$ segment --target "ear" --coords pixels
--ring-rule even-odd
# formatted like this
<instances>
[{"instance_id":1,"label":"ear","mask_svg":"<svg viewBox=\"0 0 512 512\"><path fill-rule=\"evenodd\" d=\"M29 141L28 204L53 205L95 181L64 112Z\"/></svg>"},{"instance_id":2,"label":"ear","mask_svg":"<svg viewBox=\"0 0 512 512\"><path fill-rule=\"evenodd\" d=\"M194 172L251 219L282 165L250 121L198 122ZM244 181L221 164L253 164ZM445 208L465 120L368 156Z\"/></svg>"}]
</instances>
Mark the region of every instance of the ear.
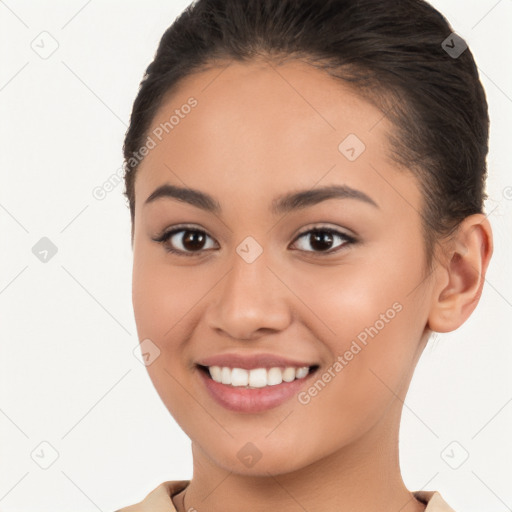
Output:
<instances>
[{"instance_id":1,"label":"ear","mask_svg":"<svg viewBox=\"0 0 512 512\"><path fill-rule=\"evenodd\" d=\"M487 269L493 250L492 230L488 219L482 214L474 214L467 217L462 221L453 237L449 241L441 242L444 255L436 273L437 277L427 326L432 330L438 332L449 332L454 330L464 323L474 310L480 299Z\"/></svg>"}]
</instances>

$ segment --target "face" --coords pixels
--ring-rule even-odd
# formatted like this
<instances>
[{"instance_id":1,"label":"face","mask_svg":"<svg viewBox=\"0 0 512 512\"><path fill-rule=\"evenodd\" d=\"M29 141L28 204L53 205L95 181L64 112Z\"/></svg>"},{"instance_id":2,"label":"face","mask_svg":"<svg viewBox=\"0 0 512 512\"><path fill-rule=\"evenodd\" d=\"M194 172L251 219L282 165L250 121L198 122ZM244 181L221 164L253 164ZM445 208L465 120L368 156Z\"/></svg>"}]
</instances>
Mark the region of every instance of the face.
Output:
<instances>
[{"instance_id":1,"label":"face","mask_svg":"<svg viewBox=\"0 0 512 512\"><path fill-rule=\"evenodd\" d=\"M430 290L420 216L422 197L415 177L391 162L386 135L393 128L381 112L334 78L299 61L276 67L254 61L203 71L187 78L161 106L148 133L155 143L139 166L135 184L133 303L138 334L148 352L148 372L163 402L192 441L194 450L216 465L240 474L286 473L357 447L371 453L370 442L398 427L400 401L395 396L404 397L416 362L425 344ZM199 192L176 195L178 188L187 188Z\"/></svg>"}]
</instances>

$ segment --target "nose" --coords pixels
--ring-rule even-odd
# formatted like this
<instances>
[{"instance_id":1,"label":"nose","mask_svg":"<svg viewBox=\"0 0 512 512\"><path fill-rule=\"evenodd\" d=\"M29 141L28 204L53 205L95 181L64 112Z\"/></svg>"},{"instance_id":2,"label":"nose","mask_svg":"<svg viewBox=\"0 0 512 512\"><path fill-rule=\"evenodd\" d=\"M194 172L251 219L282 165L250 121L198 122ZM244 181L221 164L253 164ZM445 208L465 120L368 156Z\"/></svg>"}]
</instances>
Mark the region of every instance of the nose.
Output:
<instances>
[{"instance_id":1,"label":"nose","mask_svg":"<svg viewBox=\"0 0 512 512\"><path fill-rule=\"evenodd\" d=\"M272 269L264 256L265 252L250 264L235 253L231 268L218 285L207 315L209 327L231 338L238 340L255 340L264 335L286 329L292 321L292 309L291 301L294 295L286 285L287 278L279 272L274 264Z\"/></svg>"}]
</instances>

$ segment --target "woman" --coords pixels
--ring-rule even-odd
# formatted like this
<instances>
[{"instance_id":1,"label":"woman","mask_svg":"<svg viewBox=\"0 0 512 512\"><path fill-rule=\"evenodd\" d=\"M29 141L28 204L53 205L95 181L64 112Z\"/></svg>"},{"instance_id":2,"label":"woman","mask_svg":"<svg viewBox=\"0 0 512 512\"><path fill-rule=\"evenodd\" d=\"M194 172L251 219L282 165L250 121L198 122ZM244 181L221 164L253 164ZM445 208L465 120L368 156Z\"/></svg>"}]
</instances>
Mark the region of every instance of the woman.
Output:
<instances>
[{"instance_id":1,"label":"woman","mask_svg":"<svg viewBox=\"0 0 512 512\"><path fill-rule=\"evenodd\" d=\"M483 210L489 120L486 99L471 52L440 13L421 0L200 0L192 4L164 34L136 98L124 146L126 191L132 222L134 312L142 351L151 379L168 410L191 439L194 468L192 480L163 482L140 503L121 509L125 512L271 510L446 511L452 510L437 491L408 491L400 474L398 451L399 416L417 362L432 333L454 331L468 318L478 303L492 251L492 232Z\"/></svg>"}]
</instances>

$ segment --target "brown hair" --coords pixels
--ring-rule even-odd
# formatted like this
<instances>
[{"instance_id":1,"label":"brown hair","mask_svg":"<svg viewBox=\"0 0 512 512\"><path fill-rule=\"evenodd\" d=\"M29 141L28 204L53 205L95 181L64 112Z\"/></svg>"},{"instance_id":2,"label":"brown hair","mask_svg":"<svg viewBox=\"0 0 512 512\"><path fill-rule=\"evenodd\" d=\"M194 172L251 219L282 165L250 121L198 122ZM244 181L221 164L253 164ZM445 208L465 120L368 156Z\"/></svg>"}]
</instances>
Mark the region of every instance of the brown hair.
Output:
<instances>
[{"instance_id":1,"label":"brown hair","mask_svg":"<svg viewBox=\"0 0 512 512\"><path fill-rule=\"evenodd\" d=\"M173 90L184 77L221 61L237 60L242 61L263 57L278 63L290 59L302 60L352 85L360 95L383 110L396 129L396 133L388 134L392 158L398 165L411 170L418 178L424 197L422 216L429 262L436 237L449 235L467 215L483 212L489 125L487 101L472 54L462 39L457 37L444 16L423 0L196 0L183 11L162 36L154 59L147 68L135 100L123 147L125 162L125 194L128 200L132 219L132 238L135 207L134 184L139 160L132 158L144 144L147 133L164 96Z\"/></svg>"}]
</instances>

